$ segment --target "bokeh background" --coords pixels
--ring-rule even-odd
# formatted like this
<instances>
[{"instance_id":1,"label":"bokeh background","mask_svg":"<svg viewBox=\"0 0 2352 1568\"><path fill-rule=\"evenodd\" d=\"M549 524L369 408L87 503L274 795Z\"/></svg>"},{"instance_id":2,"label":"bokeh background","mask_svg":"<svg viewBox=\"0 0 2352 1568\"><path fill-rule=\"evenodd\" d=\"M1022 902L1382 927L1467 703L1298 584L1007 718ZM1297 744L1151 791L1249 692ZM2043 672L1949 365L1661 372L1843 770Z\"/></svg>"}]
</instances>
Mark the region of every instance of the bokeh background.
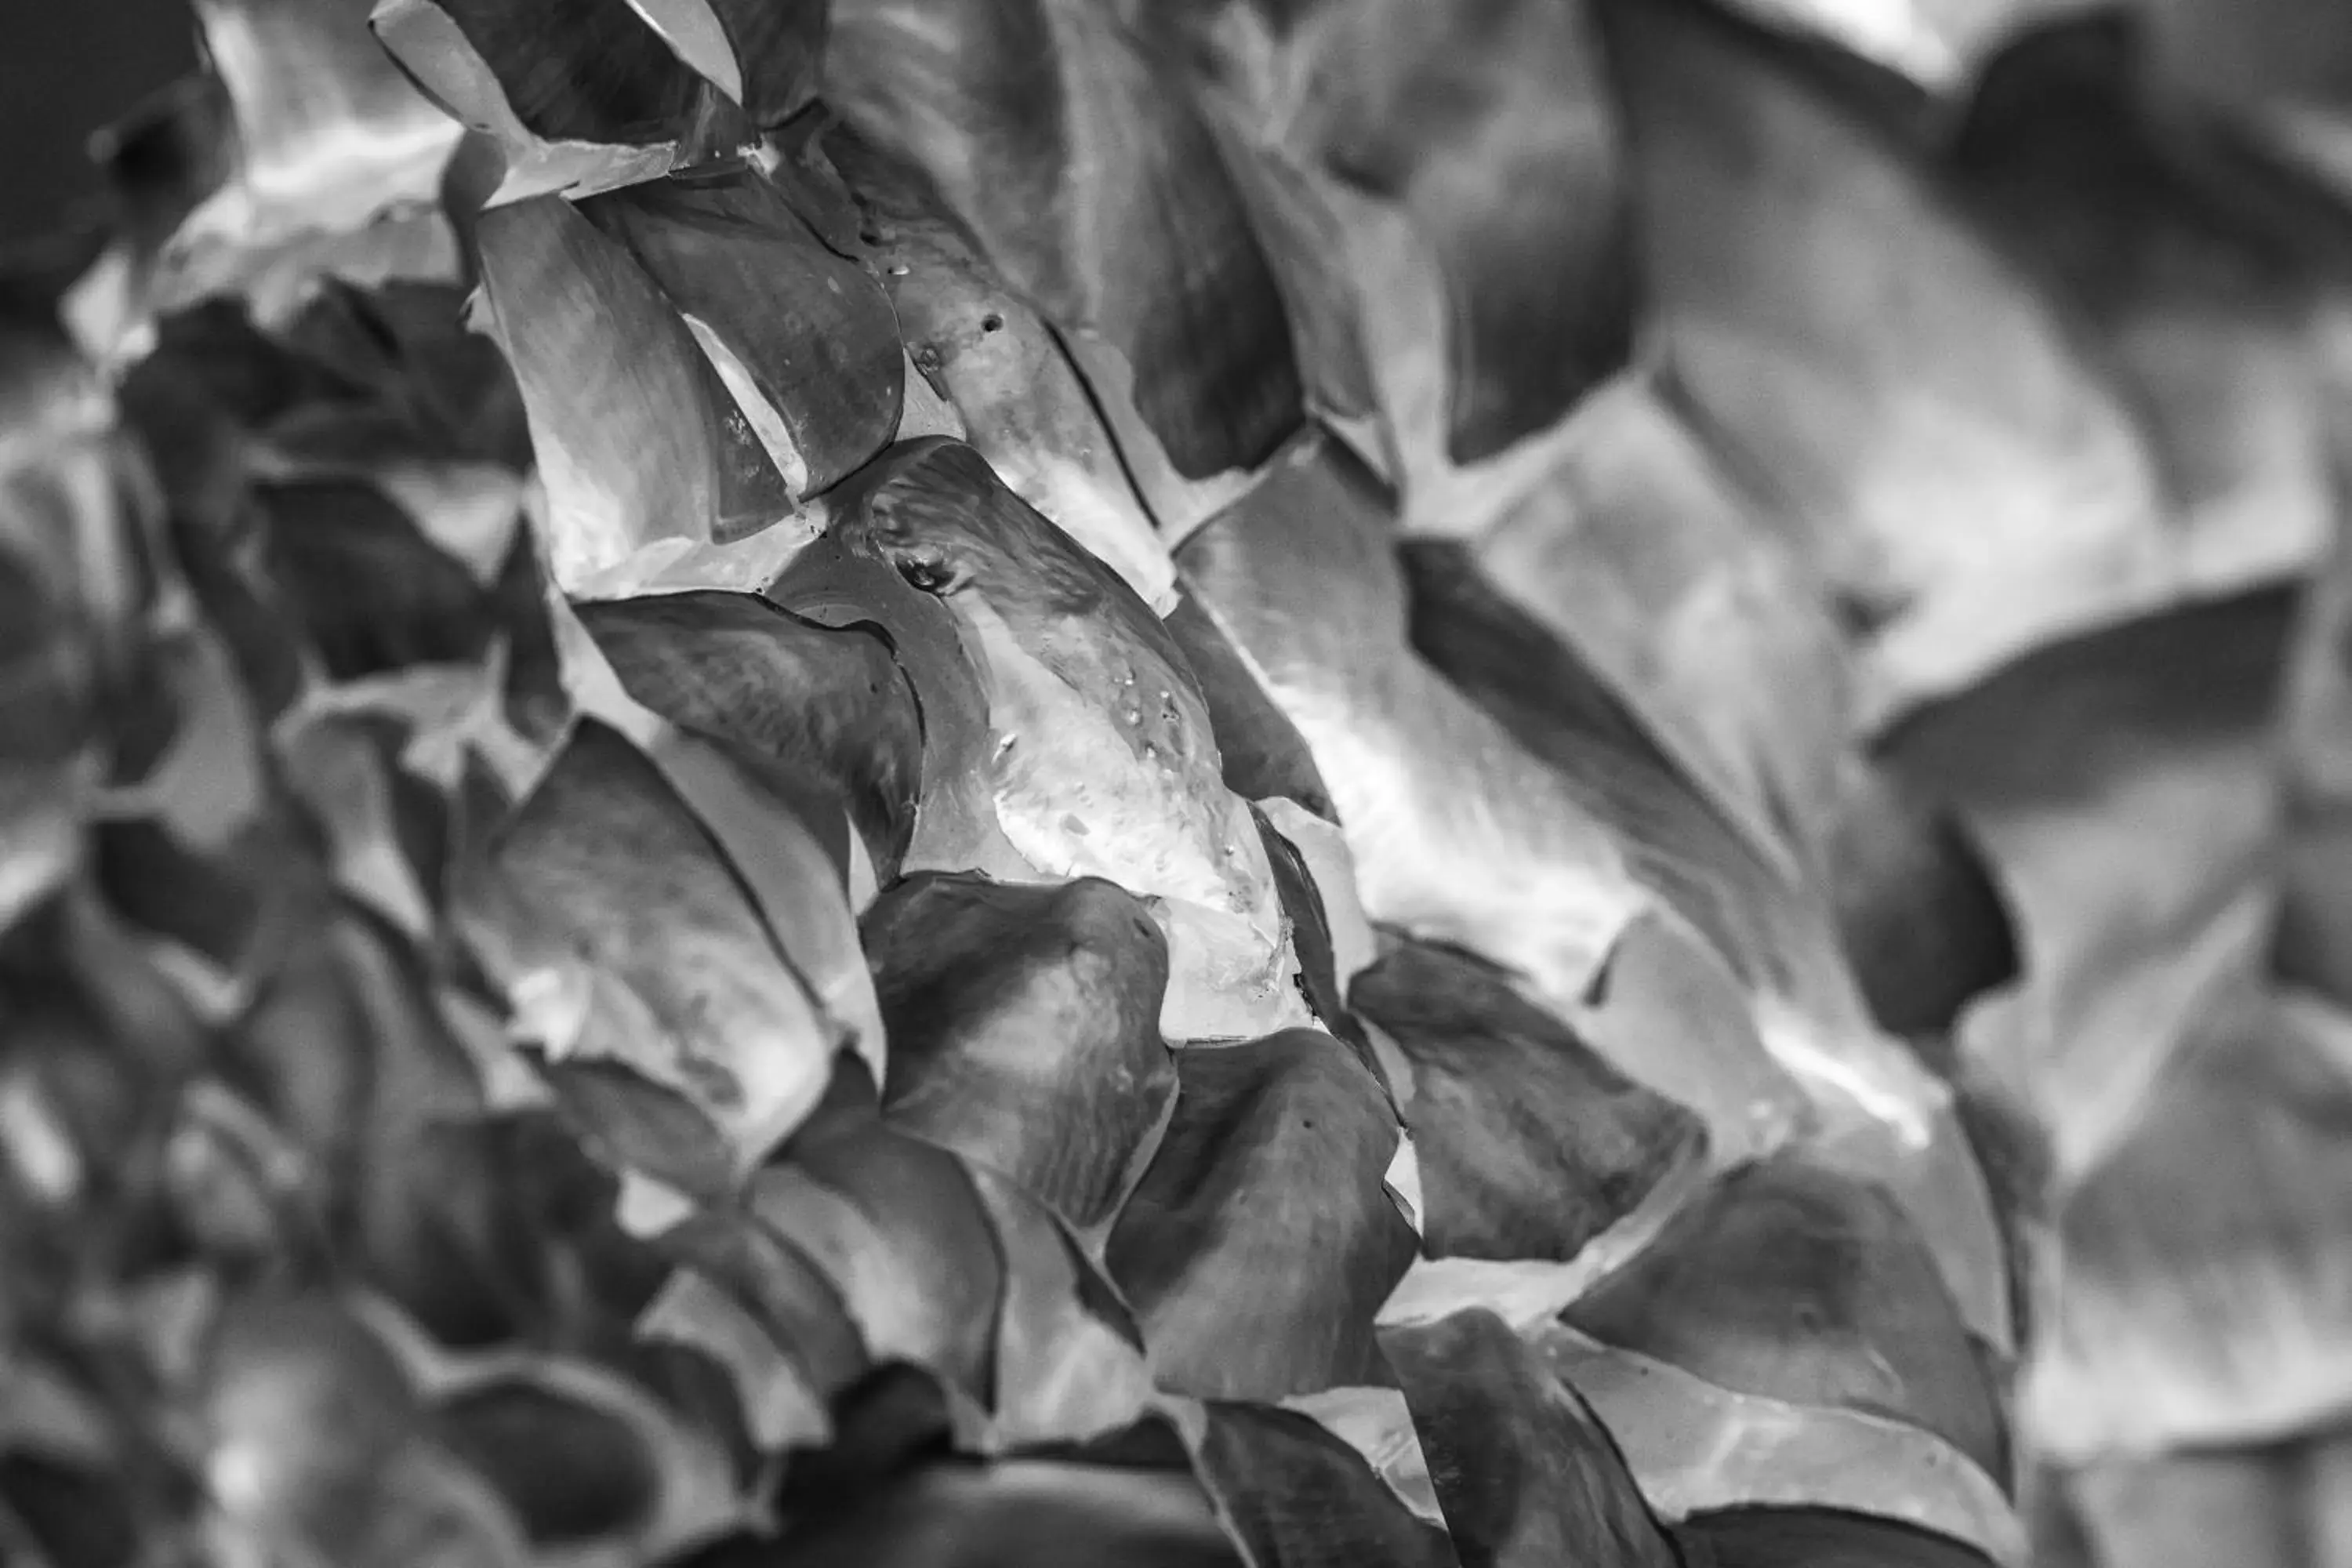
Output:
<instances>
[{"instance_id":1,"label":"bokeh background","mask_svg":"<svg viewBox=\"0 0 2352 1568\"><path fill-rule=\"evenodd\" d=\"M0 8L0 244L39 237L68 224L76 205L94 198L99 180L86 152L90 137L146 96L196 68L195 30L185 0L104 0L95 5L51 5L22 0Z\"/></svg>"}]
</instances>

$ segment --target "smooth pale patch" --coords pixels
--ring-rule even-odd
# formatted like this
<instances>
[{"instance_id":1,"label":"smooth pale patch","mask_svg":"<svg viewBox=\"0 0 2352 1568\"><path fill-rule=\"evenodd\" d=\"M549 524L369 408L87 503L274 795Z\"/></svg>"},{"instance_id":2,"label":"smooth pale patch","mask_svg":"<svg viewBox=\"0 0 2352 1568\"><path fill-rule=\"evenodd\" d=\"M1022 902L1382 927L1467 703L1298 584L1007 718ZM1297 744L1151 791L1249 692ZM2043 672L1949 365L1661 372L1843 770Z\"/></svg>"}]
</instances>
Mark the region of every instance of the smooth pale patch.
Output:
<instances>
[{"instance_id":1,"label":"smooth pale patch","mask_svg":"<svg viewBox=\"0 0 2352 1568\"><path fill-rule=\"evenodd\" d=\"M1937 94L1964 89L1978 50L1991 46L1995 28L2022 26L2015 13L2038 7L2040 0L1742 0L1741 7L1774 26L1792 31L1815 34L1864 58L1885 67Z\"/></svg>"},{"instance_id":2,"label":"smooth pale patch","mask_svg":"<svg viewBox=\"0 0 2352 1568\"><path fill-rule=\"evenodd\" d=\"M849 858L847 890L849 906L854 916L862 916L878 897L880 887L876 867L863 837L856 829L855 821L847 823L846 843Z\"/></svg>"},{"instance_id":3,"label":"smooth pale patch","mask_svg":"<svg viewBox=\"0 0 2352 1568\"><path fill-rule=\"evenodd\" d=\"M1255 1038L1284 1028L1318 1026L1299 985L1297 963L1286 938L1270 947L1262 929L1247 917L1182 900L1150 900L1151 914L1168 940L1171 958L1170 983L1160 1017L1161 1031L1173 1045L1194 1045Z\"/></svg>"},{"instance_id":4,"label":"smooth pale patch","mask_svg":"<svg viewBox=\"0 0 2352 1568\"><path fill-rule=\"evenodd\" d=\"M0 1078L0 1154L5 1154L20 1182L45 1205L60 1205L79 1197L88 1178L88 1166L52 1096L26 1070ZM21 1384L35 1381L39 1373L14 1366L0 1373L10 1398L10 1428L21 1418L15 1414Z\"/></svg>"},{"instance_id":5,"label":"smooth pale patch","mask_svg":"<svg viewBox=\"0 0 2352 1568\"><path fill-rule=\"evenodd\" d=\"M102 760L91 753L46 770L10 769L0 780L0 930L8 929L74 879L84 860L85 844L82 830L85 802L102 776Z\"/></svg>"},{"instance_id":6,"label":"smooth pale patch","mask_svg":"<svg viewBox=\"0 0 2352 1568\"><path fill-rule=\"evenodd\" d=\"M1383 1187L1408 1224L1418 1236L1423 1230L1423 1215L1427 1211L1417 1152L1409 1131L1401 1131L1397 1152L1383 1176Z\"/></svg>"},{"instance_id":7,"label":"smooth pale patch","mask_svg":"<svg viewBox=\"0 0 2352 1568\"><path fill-rule=\"evenodd\" d=\"M615 1221L627 1235L643 1239L657 1237L696 1212L695 1201L668 1184L633 1168L622 1172L615 1204Z\"/></svg>"},{"instance_id":8,"label":"smooth pale patch","mask_svg":"<svg viewBox=\"0 0 2352 1568\"><path fill-rule=\"evenodd\" d=\"M1359 1016L1357 1024L1400 1107L1408 1108L1415 1096L1414 1075L1410 1059L1391 1035L1375 1023Z\"/></svg>"}]
</instances>

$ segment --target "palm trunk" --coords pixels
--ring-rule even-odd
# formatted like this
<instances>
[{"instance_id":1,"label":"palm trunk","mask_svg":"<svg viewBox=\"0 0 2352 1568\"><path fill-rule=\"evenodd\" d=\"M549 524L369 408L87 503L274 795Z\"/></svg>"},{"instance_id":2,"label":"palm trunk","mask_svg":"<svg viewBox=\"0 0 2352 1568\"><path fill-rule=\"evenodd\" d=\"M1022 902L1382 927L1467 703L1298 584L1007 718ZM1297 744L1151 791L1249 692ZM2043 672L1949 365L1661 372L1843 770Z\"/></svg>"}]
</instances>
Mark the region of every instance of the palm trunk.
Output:
<instances>
[{"instance_id":1,"label":"palm trunk","mask_svg":"<svg viewBox=\"0 0 2352 1568\"><path fill-rule=\"evenodd\" d=\"M1916 7L1898 19L1811 0L1226 0L1178 6L997 0L197 0L206 68L105 142L111 205L93 259L8 279L0 312L0 1553L13 1562L1389 1564L2352 1563L2342 1490L2352 1028L2337 826L2347 790L2342 512L2347 26L2318 5Z\"/></svg>"}]
</instances>

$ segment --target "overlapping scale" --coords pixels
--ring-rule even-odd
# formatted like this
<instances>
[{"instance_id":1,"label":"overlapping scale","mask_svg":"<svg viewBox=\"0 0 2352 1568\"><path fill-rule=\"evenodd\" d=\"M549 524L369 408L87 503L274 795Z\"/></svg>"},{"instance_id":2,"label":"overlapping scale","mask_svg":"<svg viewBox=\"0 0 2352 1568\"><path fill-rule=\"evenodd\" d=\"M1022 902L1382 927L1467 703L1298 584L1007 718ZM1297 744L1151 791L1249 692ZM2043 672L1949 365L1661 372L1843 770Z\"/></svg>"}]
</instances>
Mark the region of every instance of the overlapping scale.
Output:
<instances>
[{"instance_id":1,"label":"overlapping scale","mask_svg":"<svg viewBox=\"0 0 2352 1568\"><path fill-rule=\"evenodd\" d=\"M2326 186L2181 95L2284 80L2324 100L2333 57L2219 48L2199 6L2147 16L2153 73L2068 5L1379 5L738 4L733 0L387 0L368 46L354 11L215 2L213 85L174 100L117 159L131 237L71 302L82 340L131 361L115 412L48 322L9 336L0 654L11 727L0 979L26 1044L0 1064L0 1226L22 1269L0 1345L64 1369L0 1424L0 1501L45 1475L244 1547L378 1561L940 1562L994 1548L1208 1564L2016 1563L2007 1394L2021 1256L2057 1277L2025 1346L2021 1422L2059 1490L2112 1542L2133 1538L2127 1442L2289 1444L2338 1415L2335 603L2292 601L2336 521L2315 278L2345 254L2326 224L2279 216ZM156 1445L66 1339L105 1321L104 1370L213 1401L213 1448ZM328 1396L375 1415L314 1453L287 1440ZM316 95L268 91L300 59Z\"/></svg>"}]
</instances>

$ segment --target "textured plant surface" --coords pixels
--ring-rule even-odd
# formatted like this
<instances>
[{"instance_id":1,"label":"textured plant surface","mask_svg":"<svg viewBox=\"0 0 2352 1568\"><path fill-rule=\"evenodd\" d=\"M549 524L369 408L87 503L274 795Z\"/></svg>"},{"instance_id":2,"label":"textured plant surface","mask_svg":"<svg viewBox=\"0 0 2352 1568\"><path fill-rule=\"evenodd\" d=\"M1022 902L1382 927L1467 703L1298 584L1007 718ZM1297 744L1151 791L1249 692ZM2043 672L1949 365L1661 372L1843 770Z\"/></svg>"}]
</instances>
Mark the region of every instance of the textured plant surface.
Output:
<instances>
[{"instance_id":1,"label":"textured plant surface","mask_svg":"<svg viewBox=\"0 0 2352 1568\"><path fill-rule=\"evenodd\" d=\"M0 1558L33 1568L471 1568L1109 1563L1264 1568L1783 1568L2352 1564L2352 560L2338 545L2352 373L2352 25L2315 0L194 0L208 68L107 139L108 223L15 255L0 288Z\"/></svg>"}]
</instances>

